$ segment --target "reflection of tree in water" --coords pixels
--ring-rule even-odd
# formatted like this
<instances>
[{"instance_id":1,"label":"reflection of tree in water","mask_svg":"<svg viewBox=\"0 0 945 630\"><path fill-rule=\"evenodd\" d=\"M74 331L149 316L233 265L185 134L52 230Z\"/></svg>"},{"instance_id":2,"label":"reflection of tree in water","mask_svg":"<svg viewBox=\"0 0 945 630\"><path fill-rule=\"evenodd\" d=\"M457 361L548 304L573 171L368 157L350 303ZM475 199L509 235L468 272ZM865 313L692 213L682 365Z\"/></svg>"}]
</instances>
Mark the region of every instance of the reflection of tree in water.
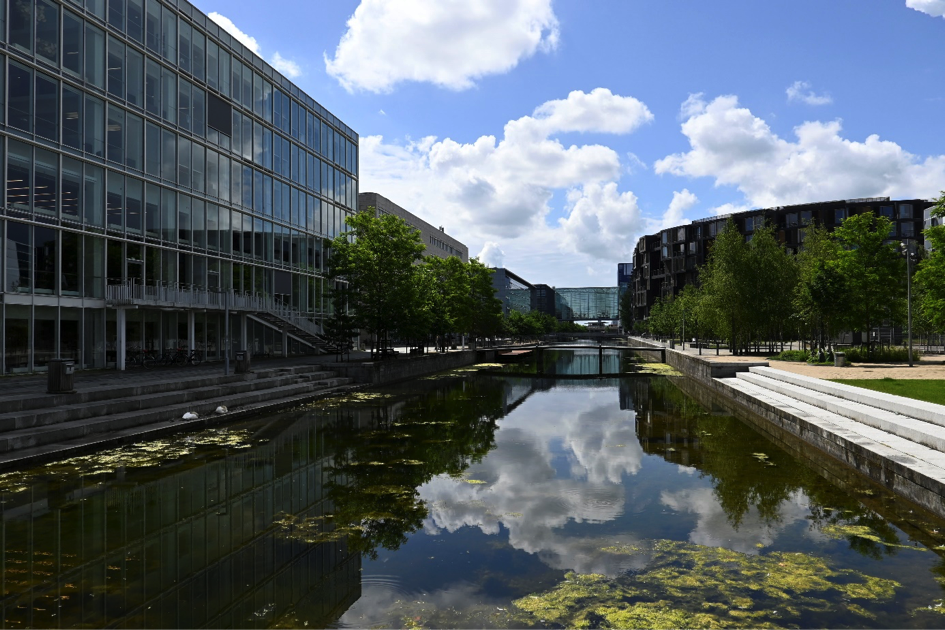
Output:
<instances>
[{"instance_id":1,"label":"reflection of tree in water","mask_svg":"<svg viewBox=\"0 0 945 630\"><path fill-rule=\"evenodd\" d=\"M470 464L478 461L493 448L497 419L501 417L504 399L502 383L491 379L467 377L463 382L453 379L437 381L431 389L407 396L396 395L383 401L349 402L323 413L335 415L334 427L326 433L327 449L333 453L333 463L329 468L328 494L335 509L332 521L335 527L348 534L349 547L375 558L378 547L395 550L406 541L408 535L421 527L428 510L416 491L419 486L440 474L460 475Z\"/></svg>"},{"instance_id":2,"label":"reflection of tree in water","mask_svg":"<svg viewBox=\"0 0 945 630\"><path fill-rule=\"evenodd\" d=\"M737 530L753 506L765 525L775 525L781 521L781 506L800 491L808 498L810 505L810 520L820 530L835 538L845 538L855 551L872 558L895 554L902 545L895 529L891 523L858 500L857 494L870 497L875 492L865 485L852 493L829 482L815 471L780 448L763 435L746 424L732 417L713 415L678 388L667 377L631 380L633 405L638 417L637 431L645 452L663 456L670 461L693 467L712 479L714 493L730 524Z\"/></svg>"}]
</instances>

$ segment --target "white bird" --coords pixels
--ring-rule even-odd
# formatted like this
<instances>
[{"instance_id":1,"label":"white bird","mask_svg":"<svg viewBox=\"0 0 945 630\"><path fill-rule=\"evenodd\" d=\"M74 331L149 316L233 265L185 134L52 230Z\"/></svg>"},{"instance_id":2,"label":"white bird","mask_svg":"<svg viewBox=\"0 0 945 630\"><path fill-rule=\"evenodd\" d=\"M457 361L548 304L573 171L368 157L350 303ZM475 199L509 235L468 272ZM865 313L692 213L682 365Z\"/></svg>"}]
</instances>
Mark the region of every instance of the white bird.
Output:
<instances>
[{"instance_id":1,"label":"white bird","mask_svg":"<svg viewBox=\"0 0 945 630\"><path fill-rule=\"evenodd\" d=\"M191 420L198 419L198 414L193 412L187 412L183 415L182 419L185 420Z\"/></svg>"},{"instance_id":2,"label":"white bird","mask_svg":"<svg viewBox=\"0 0 945 630\"><path fill-rule=\"evenodd\" d=\"M219 414L224 414L228 413L228 408L225 406L220 405L216 408L214 413Z\"/></svg>"}]
</instances>

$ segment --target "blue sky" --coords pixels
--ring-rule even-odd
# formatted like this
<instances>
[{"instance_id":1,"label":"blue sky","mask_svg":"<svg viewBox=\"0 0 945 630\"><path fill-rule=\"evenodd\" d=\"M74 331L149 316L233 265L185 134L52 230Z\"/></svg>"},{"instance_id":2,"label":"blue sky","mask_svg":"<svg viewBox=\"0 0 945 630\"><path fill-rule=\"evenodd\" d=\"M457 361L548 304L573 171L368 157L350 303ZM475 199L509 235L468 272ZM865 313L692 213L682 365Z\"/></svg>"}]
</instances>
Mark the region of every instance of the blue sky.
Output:
<instances>
[{"instance_id":1,"label":"blue sky","mask_svg":"<svg viewBox=\"0 0 945 630\"><path fill-rule=\"evenodd\" d=\"M704 217L758 207L860 197L932 198L945 188L945 54L945 0L351 0L284 0L267 4L249 0L197 0L196 5L230 30L254 39L255 50L361 135L360 190L380 193L463 241L487 264L506 266L530 281L560 286L613 286L617 262L627 261L639 235Z\"/></svg>"}]
</instances>

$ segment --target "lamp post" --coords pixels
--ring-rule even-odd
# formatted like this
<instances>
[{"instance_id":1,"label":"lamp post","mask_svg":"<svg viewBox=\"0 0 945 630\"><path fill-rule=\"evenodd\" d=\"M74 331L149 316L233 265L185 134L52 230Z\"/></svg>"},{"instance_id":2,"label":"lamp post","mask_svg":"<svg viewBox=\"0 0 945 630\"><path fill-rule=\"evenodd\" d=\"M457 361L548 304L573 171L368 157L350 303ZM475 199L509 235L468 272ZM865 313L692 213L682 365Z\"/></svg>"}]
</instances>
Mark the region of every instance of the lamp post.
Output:
<instances>
[{"instance_id":1,"label":"lamp post","mask_svg":"<svg viewBox=\"0 0 945 630\"><path fill-rule=\"evenodd\" d=\"M902 241L901 245L905 253L907 265L907 325L908 347L908 358L909 366L913 367L912 327L911 296L911 250L907 241Z\"/></svg>"}]
</instances>

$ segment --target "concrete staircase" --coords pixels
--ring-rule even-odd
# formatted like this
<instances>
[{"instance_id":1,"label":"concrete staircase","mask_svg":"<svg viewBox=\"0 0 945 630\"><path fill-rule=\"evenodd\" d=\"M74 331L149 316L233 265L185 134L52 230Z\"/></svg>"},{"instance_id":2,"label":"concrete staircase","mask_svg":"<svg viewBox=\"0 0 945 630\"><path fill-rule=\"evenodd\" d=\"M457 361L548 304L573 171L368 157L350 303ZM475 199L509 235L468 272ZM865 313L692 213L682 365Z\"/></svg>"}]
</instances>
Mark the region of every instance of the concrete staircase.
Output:
<instances>
[{"instance_id":1,"label":"concrete staircase","mask_svg":"<svg viewBox=\"0 0 945 630\"><path fill-rule=\"evenodd\" d=\"M945 406L938 405L799 375L767 367L752 367L746 372L740 372L735 377L715 379L730 388L739 401L808 441L899 492L940 513L945 505Z\"/></svg>"},{"instance_id":2,"label":"concrete staircase","mask_svg":"<svg viewBox=\"0 0 945 630\"><path fill-rule=\"evenodd\" d=\"M164 430L204 426L218 406L226 406L229 412L218 419L236 418L279 402L301 401L315 394L350 384L351 379L340 377L314 364L259 370L249 374L168 380L98 389L71 395L4 397L0 410L0 468L120 442L125 442ZM195 421L181 421L185 412L195 412L201 417Z\"/></svg>"}]
</instances>

